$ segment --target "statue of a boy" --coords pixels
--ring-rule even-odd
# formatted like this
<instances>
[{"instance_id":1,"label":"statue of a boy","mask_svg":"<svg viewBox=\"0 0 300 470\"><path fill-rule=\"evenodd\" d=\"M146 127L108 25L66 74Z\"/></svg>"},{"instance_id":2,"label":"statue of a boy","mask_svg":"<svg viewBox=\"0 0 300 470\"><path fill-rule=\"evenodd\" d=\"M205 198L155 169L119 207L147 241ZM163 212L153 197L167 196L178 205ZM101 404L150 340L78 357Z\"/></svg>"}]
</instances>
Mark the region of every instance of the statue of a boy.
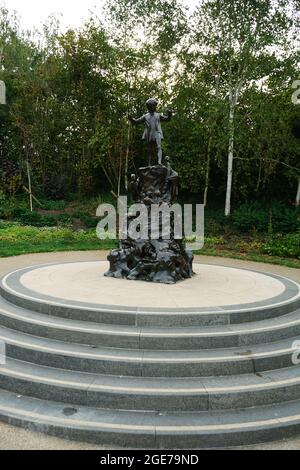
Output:
<instances>
[{"instance_id":1,"label":"statue of a boy","mask_svg":"<svg viewBox=\"0 0 300 470\"><path fill-rule=\"evenodd\" d=\"M149 166L151 166L152 158L157 151L158 160L158 164L161 165L162 163L162 155L161 142L163 139L163 134L161 125L161 121L170 121L172 117L172 113L169 109L165 115L156 112L158 101L154 98L152 98L147 100L146 104L148 112L142 116L140 118L136 119L129 115L129 119L133 124L145 123L145 129L142 138L144 140L147 142L147 151Z\"/></svg>"}]
</instances>

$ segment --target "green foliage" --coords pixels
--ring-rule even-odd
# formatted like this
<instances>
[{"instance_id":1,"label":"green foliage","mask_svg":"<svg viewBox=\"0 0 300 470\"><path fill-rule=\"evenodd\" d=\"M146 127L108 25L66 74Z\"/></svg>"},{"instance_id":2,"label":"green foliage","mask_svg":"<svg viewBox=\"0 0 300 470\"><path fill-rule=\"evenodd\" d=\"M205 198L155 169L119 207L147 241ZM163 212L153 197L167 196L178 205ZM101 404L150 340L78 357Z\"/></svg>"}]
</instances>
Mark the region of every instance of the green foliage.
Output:
<instances>
[{"instance_id":1,"label":"green foliage","mask_svg":"<svg viewBox=\"0 0 300 470\"><path fill-rule=\"evenodd\" d=\"M0 222L0 257L17 255L25 253L60 251L73 250L112 249L116 244L111 240L98 240L95 230L82 231L75 231L68 228L46 227L42 228L23 226L16 224Z\"/></svg>"},{"instance_id":2,"label":"green foliage","mask_svg":"<svg viewBox=\"0 0 300 470\"><path fill-rule=\"evenodd\" d=\"M250 232L254 229L259 232L272 233L286 233L298 231L300 227L300 211L296 208L289 208L280 203L274 204L268 209L264 207L258 202L253 202L249 203L242 204L237 210L235 210L232 216L232 223L234 228L242 232Z\"/></svg>"},{"instance_id":3,"label":"green foliage","mask_svg":"<svg viewBox=\"0 0 300 470\"><path fill-rule=\"evenodd\" d=\"M96 217L92 217L87 213L81 211L77 211L70 213L63 213L47 215L35 211L31 212L30 210L22 208L16 208L14 205L11 210L7 213L7 212L2 213L2 219L12 219L24 225L32 226L37 227L52 227L61 225L64 226L71 226L75 219L79 219L83 223L85 227L90 228L94 228L97 226L98 220ZM7 218L8 213L9 215Z\"/></svg>"},{"instance_id":4,"label":"green foliage","mask_svg":"<svg viewBox=\"0 0 300 470\"><path fill-rule=\"evenodd\" d=\"M206 236L217 236L231 230L232 228L232 219L225 216L223 210L217 209L205 209L205 232Z\"/></svg>"},{"instance_id":5,"label":"green foliage","mask_svg":"<svg viewBox=\"0 0 300 470\"><path fill-rule=\"evenodd\" d=\"M300 142L298 130L300 108L291 103L292 82L299 74L299 57L288 38L299 35L296 23L289 17L293 0L260 2L203 0L194 14L190 16L179 0L116 0L107 3L104 22L91 18L80 28L60 33L54 21L45 27L45 34L36 41L20 29L17 18L4 8L0 8L0 44L1 58L0 79L7 84L7 106L0 106L0 190L9 196L23 191L22 185L28 186L26 160L30 163L33 192L39 199L68 199L74 194L89 198L99 192L106 192L111 189L116 193L124 191L126 176L145 163L145 148L140 139L142 131L128 126L127 114L141 115L145 110L145 100L151 96L158 96L160 110L175 109L173 120L165 125L164 153L171 156L173 166L179 174L181 189L199 196L198 202L202 202L204 187L208 181L208 205L223 203L226 187L228 143L228 101L230 81L239 83L238 76L243 78L235 118L233 205L238 206L241 200L255 199L264 203L278 199L286 203L295 199L300 168ZM9 217L12 211L7 202L0 206L0 216Z\"/></svg>"},{"instance_id":6,"label":"green foliage","mask_svg":"<svg viewBox=\"0 0 300 470\"><path fill-rule=\"evenodd\" d=\"M272 210L273 231L276 233L287 233L294 232L300 229L300 209L295 207L293 208L289 208L282 204L278 203L274 203L271 210Z\"/></svg>"},{"instance_id":7,"label":"green foliage","mask_svg":"<svg viewBox=\"0 0 300 470\"><path fill-rule=\"evenodd\" d=\"M266 243L263 244L261 248L262 253L274 256L284 257L291 258L296 258L300 259L300 231L299 233L284 235L279 235L271 239Z\"/></svg>"},{"instance_id":8,"label":"green foliage","mask_svg":"<svg viewBox=\"0 0 300 470\"><path fill-rule=\"evenodd\" d=\"M17 215L23 211L26 211L28 207L28 203L24 202L26 201L19 200L16 198L11 198L6 196L2 193L0 193L0 219L12 219L17 217Z\"/></svg>"},{"instance_id":9,"label":"green foliage","mask_svg":"<svg viewBox=\"0 0 300 470\"><path fill-rule=\"evenodd\" d=\"M77 211L72 213L72 217L80 219L85 225L86 227L90 228L94 228L96 227L99 220L98 218L92 216L85 212L79 210Z\"/></svg>"},{"instance_id":10,"label":"green foliage","mask_svg":"<svg viewBox=\"0 0 300 470\"><path fill-rule=\"evenodd\" d=\"M46 216L42 215L37 212L32 212L29 210L20 210L14 215L16 215L15 219L24 225L29 225L37 227L51 227L57 225L57 220L55 217L51 216Z\"/></svg>"},{"instance_id":11,"label":"green foliage","mask_svg":"<svg viewBox=\"0 0 300 470\"><path fill-rule=\"evenodd\" d=\"M115 247L115 242L111 240L99 240L94 229L75 231L69 228L46 227L42 228L26 226L21 226L14 222L5 222L0 220L0 257L17 255L27 253L73 250L86 250L111 249ZM207 236L205 240L205 247L197 254L202 254L241 258L264 262L270 262L298 268L300 267L300 255L299 251L300 243L300 232L295 234L275 236L271 239L258 239L254 241L246 238L244 239L239 235L231 237L225 236Z\"/></svg>"},{"instance_id":12,"label":"green foliage","mask_svg":"<svg viewBox=\"0 0 300 470\"><path fill-rule=\"evenodd\" d=\"M250 232L254 228L257 230L262 232L267 230L268 222L267 211L261 207L260 203L255 202L251 203L246 203L242 205L236 210L234 212L232 216L233 224L234 228L242 232Z\"/></svg>"},{"instance_id":13,"label":"green foliage","mask_svg":"<svg viewBox=\"0 0 300 470\"><path fill-rule=\"evenodd\" d=\"M45 210L64 210L67 206L67 202L63 200L54 200L56 201L50 200L43 200L42 203L42 208Z\"/></svg>"}]
</instances>

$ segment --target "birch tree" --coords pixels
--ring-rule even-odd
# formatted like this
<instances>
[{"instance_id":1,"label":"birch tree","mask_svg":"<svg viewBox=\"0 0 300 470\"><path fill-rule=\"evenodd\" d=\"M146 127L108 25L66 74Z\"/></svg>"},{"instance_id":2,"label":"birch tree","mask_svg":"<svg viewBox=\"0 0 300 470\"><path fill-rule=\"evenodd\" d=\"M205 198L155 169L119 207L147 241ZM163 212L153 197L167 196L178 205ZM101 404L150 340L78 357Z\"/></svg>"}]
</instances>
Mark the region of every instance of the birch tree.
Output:
<instances>
[{"instance_id":1,"label":"birch tree","mask_svg":"<svg viewBox=\"0 0 300 470\"><path fill-rule=\"evenodd\" d=\"M297 207L300 206L300 175L298 178L298 185L297 189L296 198L295 202Z\"/></svg>"},{"instance_id":2,"label":"birch tree","mask_svg":"<svg viewBox=\"0 0 300 470\"><path fill-rule=\"evenodd\" d=\"M219 57L219 63L220 69L217 77L216 72L212 70L214 76L218 78L216 92L222 92L223 98L228 104L228 119L227 123L228 141L227 164L227 183L225 207L225 216L230 215L232 194L236 123L236 112L241 94L253 81L258 82L264 78L268 72L266 66L269 58L278 51L286 42L288 28L290 24L288 17L289 0L285 0L274 2L267 0L263 2L259 0L204 0L195 14L195 32L196 46L201 53L203 63L211 61L212 57Z\"/></svg>"}]
</instances>

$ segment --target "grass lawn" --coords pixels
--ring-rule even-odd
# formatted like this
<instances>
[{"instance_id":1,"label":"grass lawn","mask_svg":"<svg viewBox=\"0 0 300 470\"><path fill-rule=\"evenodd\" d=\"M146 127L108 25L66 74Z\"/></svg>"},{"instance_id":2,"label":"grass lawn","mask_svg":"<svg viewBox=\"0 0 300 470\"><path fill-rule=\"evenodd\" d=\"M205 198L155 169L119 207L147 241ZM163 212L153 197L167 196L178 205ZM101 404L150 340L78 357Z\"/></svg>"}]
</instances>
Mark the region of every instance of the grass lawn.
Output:
<instances>
[{"instance_id":1,"label":"grass lawn","mask_svg":"<svg viewBox=\"0 0 300 470\"><path fill-rule=\"evenodd\" d=\"M95 229L75 230L71 228L63 227L42 227L22 226L17 223L5 222L0 222L0 257L6 257L30 253L64 251L89 250L107 250L116 247L116 242L113 240L98 240ZM205 247L195 254L227 257L253 261L277 264L295 268L300 268L300 259L293 255L285 256L276 256L263 252L268 251L269 246L261 240L255 240L244 238L240 236L230 237L213 237L207 236L205 239ZM278 244L278 240L274 245L275 249Z\"/></svg>"},{"instance_id":2,"label":"grass lawn","mask_svg":"<svg viewBox=\"0 0 300 470\"><path fill-rule=\"evenodd\" d=\"M5 257L19 255L29 253L65 251L83 250L112 249L117 245L114 240L98 240L95 229L83 230L75 231L69 228L49 227L41 227L21 226L17 224L3 223L0 226L0 257Z\"/></svg>"}]
</instances>

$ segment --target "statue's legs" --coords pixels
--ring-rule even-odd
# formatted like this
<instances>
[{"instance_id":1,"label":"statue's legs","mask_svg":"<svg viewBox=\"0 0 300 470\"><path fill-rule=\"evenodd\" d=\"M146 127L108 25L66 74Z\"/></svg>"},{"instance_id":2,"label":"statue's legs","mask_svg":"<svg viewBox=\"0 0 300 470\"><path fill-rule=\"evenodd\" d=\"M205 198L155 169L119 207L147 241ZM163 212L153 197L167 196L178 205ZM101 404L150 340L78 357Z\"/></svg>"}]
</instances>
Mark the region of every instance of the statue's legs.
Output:
<instances>
[{"instance_id":1,"label":"statue's legs","mask_svg":"<svg viewBox=\"0 0 300 470\"><path fill-rule=\"evenodd\" d=\"M156 150L156 146L157 146L155 141L150 141L149 140L147 149L148 159L148 165L151 166L152 164L152 157L155 156Z\"/></svg>"},{"instance_id":2,"label":"statue's legs","mask_svg":"<svg viewBox=\"0 0 300 470\"><path fill-rule=\"evenodd\" d=\"M161 136L162 135L158 134L155 141L149 141L148 144L147 152L148 158L148 163L150 167L152 164L152 158L153 156L154 160L157 154L158 160L158 164L162 164L162 159Z\"/></svg>"},{"instance_id":3,"label":"statue's legs","mask_svg":"<svg viewBox=\"0 0 300 470\"><path fill-rule=\"evenodd\" d=\"M156 136L157 156L158 154L158 164L161 165L162 163L162 153L161 142L161 138L160 134Z\"/></svg>"}]
</instances>

